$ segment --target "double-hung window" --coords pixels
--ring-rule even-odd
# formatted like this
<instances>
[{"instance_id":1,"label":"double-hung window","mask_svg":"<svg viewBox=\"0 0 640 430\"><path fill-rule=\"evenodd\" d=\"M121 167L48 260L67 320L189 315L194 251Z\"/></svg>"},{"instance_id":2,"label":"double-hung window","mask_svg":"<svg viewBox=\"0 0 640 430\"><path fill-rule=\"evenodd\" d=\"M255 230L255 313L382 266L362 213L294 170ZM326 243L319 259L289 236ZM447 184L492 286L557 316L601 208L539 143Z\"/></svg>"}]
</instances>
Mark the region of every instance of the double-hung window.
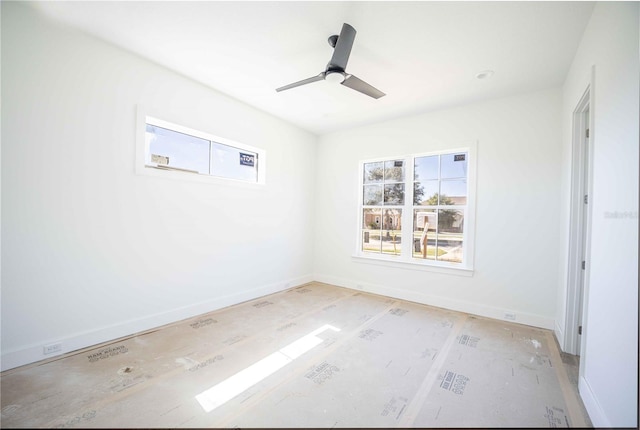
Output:
<instances>
[{"instance_id":1,"label":"double-hung window","mask_svg":"<svg viewBox=\"0 0 640 430\"><path fill-rule=\"evenodd\" d=\"M451 268L472 269L473 211L473 197L475 169L475 145L468 148L366 161L361 163L361 201L359 212L358 257Z\"/></svg>"},{"instance_id":2,"label":"double-hung window","mask_svg":"<svg viewBox=\"0 0 640 430\"><path fill-rule=\"evenodd\" d=\"M405 161L401 159L364 163L362 221L363 230L362 251L396 255L401 254L402 224L402 217L405 198Z\"/></svg>"}]
</instances>

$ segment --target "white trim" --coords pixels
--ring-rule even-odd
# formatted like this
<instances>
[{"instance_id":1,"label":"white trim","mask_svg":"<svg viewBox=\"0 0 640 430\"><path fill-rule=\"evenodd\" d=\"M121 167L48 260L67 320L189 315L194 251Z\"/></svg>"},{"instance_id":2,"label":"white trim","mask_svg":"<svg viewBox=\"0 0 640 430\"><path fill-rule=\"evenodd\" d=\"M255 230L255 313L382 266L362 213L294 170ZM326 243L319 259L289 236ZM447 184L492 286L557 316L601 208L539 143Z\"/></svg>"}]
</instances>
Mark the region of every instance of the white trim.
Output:
<instances>
[{"instance_id":1,"label":"white trim","mask_svg":"<svg viewBox=\"0 0 640 430\"><path fill-rule=\"evenodd\" d=\"M416 261L395 260L391 260L395 257L391 256L385 257L384 255L372 253L373 254L365 256L361 255L352 255L351 257L353 262L367 264L410 270L426 271L431 272L448 274L468 277L472 277L474 273L473 269L462 268L453 266L454 263L448 263L450 266L443 262L440 265L430 264L419 259L412 259Z\"/></svg>"},{"instance_id":2,"label":"white trim","mask_svg":"<svg viewBox=\"0 0 640 430\"><path fill-rule=\"evenodd\" d=\"M159 118L167 116L153 114L144 105L137 105L136 118L136 151L135 168L138 175L190 181L195 182L246 187L261 188L266 184L267 155L265 150L257 147L238 142L206 132L187 127L171 121ZM257 181L253 182L223 177L189 173L178 171L152 168L145 165L145 129L147 123L179 132L246 151L256 153L258 158Z\"/></svg>"},{"instance_id":3,"label":"white trim","mask_svg":"<svg viewBox=\"0 0 640 430\"><path fill-rule=\"evenodd\" d=\"M479 305L475 303L426 294L422 292L414 291L396 287L390 287L374 284L366 283L354 280L334 277L330 275L316 274L313 278L318 282L322 282L354 290L363 291L409 301L459 312L467 313L497 320L527 325L550 330L554 328L555 320L552 318L510 309L501 308ZM504 314L517 314L517 320L508 320L504 318Z\"/></svg>"},{"instance_id":4,"label":"white trim","mask_svg":"<svg viewBox=\"0 0 640 430\"><path fill-rule=\"evenodd\" d=\"M1 361L2 371L43 360L88 347L117 339L207 313L246 301L255 299L314 281L312 274L257 287L253 289L185 306L107 326L97 329L84 332L79 332L62 338L50 339L37 344L15 350L2 351ZM43 355L43 346L54 343L62 343L62 349L58 354Z\"/></svg>"},{"instance_id":5,"label":"white trim","mask_svg":"<svg viewBox=\"0 0 640 430\"><path fill-rule=\"evenodd\" d=\"M513 322L550 330L554 328L554 319L517 310L479 305L475 303L452 299L394 287L390 287L320 274L308 275L255 288L251 290L206 301L127 321L98 329L49 340L17 350L3 351L1 359L3 371L42 360L49 359L67 353L132 335L190 318L250 300L258 298L311 282L317 281L354 290L358 290L437 307L503 321ZM63 347L59 353L44 356L42 346L53 343L62 343ZM513 321L503 318L507 314L517 314L517 320ZM409 264L402 268L417 270L424 270L421 268L415 269L413 265Z\"/></svg>"},{"instance_id":6,"label":"white trim","mask_svg":"<svg viewBox=\"0 0 640 430\"><path fill-rule=\"evenodd\" d=\"M558 320L555 320L554 325L554 333L558 342L559 345L563 345L565 340L564 337L564 332L561 325L560 325Z\"/></svg>"},{"instance_id":7,"label":"white trim","mask_svg":"<svg viewBox=\"0 0 640 430\"><path fill-rule=\"evenodd\" d=\"M362 263L380 264L390 267L409 269L411 265L416 270L429 270L441 273L453 274L472 277L475 258L475 238L476 192L478 145L476 140L463 143L456 147L442 149L426 152L393 156L393 155L358 161L358 195L358 211L356 219L356 233L354 253L351 260ZM417 259L412 256L413 241L403 241L400 256L366 252L361 249L363 222L362 218L364 181L363 174L364 164L394 160L403 160L406 166L405 171L405 204L401 206L380 206L380 210L398 208L403 209L402 222L404 227L413 233L413 182L414 173L412 160L416 157L457 153L455 152L464 152L468 154L467 173L467 202L465 206L463 241L465 251L462 263ZM457 207L451 206L452 209L462 209Z\"/></svg>"},{"instance_id":8,"label":"white trim","mask_svg":"<svg viewBox=\"0 0 640 430\"><path fill-rule=\"evenodd\" d=\"M612 428L612 426L606 415L589 384L583 376L579 377L578 385L579 393L589 417L591 420L594 428Z\"/></svg>"},{"instance_id":9,"label":"white trim","mask_svg":"<svg viewBox=\"0 0 640 430\"><path fill-rule=\"evenodd\" d=\"M583 186L585 174L591 179L593 170L592 166L594 142L593 113L593 88L595 68L592 68L591 78L577 104L572 114L571 178L569 228L569 243L567 263L567 272L565 306L564 339L560 344L565 352L576 355L582 355L582 351L578 351L579 336L578 331L580 310L582 312L583 336L580 343L584 346L586 339L586 301L590 268L589 248L591 235L592 181L588 180L586 190ZM589 134L587 153L587 173L585 169L584 132L585 128L589 129ZM587 250L584 257L586 267L583 271L581 267L583 249ZM582 198L586 194L591 200L585 207ZM581 288L583 298L582 309L578 308ZM588 109L590 113L588 122L585 121L585 113ZM583 243L582 231L586 232ZM586 224L584 215L586 210Z\"/></svg>"}]
</instances>

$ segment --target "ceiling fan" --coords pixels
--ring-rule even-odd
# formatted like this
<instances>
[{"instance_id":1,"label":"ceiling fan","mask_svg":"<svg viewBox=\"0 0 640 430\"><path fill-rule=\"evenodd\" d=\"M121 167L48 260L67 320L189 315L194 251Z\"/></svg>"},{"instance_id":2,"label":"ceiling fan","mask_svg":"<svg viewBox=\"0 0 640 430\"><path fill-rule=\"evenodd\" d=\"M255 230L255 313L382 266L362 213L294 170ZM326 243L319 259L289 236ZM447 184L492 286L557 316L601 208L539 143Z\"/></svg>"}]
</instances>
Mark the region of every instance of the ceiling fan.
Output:
<instances>
[{"instance_id":1,"label":"ceiling fan","mask_svg":"<svg viewBox=\"0 0 640 430\"><path fill-rule=\"evenodd\" d=\"M333 35L328 38L328 43L334 48L334 52L325 70L317 75L276 89L277 92L286 90L322 80L332 81L338 83L376 99L385 96L383 92L351 74L347 74L345 70L351 51L354 42L356 31L351 25L344 23L341 30L340 35Z\"/></svg>"}]
</instances>

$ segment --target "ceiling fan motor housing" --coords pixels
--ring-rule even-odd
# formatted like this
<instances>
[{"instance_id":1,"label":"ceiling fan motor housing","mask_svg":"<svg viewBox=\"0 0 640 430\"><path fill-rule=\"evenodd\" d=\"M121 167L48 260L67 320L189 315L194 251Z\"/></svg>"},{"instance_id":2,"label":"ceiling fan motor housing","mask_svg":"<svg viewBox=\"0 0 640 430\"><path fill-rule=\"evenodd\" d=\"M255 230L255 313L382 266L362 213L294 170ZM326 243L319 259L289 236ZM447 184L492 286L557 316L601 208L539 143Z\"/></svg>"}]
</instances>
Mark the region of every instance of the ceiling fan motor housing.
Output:
<instances>
[{"instance_id":1,"label":"ceiling fan motor housing","mask_svg":"<svg viewBox=\"0 0 640 430\"><path fill-rule=\"evenodd\" d=\"M345 74L343 71L335 70L328 70L325 75L325 80L334 83L342 83L345 79Z\"/></svg>"}]
</instances>

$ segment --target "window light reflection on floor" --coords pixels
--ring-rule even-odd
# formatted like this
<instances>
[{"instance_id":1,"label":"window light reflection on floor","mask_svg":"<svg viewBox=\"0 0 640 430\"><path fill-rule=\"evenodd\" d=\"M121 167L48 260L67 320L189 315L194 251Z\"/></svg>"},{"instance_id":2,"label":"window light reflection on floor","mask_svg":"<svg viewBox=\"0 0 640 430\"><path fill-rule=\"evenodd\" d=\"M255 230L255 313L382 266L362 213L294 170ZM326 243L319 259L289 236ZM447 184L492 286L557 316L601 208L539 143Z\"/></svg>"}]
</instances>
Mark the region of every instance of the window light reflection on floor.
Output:
<instances>
[{"instance_id":1,"label":"window light reflection on floor","mask_svg":"<svg viewBox=\"0 0 640 430\"><path fill-rule=\"evenodd\" d=\"M316 335L330 329L337 332L341 330L331 325L326 324L321 327L293 342L274 353L266 357L196 396L196 400L200 403L205 412L210 412L230 400L277 371L324 341Z\"/></svg>"}]
</instances>

